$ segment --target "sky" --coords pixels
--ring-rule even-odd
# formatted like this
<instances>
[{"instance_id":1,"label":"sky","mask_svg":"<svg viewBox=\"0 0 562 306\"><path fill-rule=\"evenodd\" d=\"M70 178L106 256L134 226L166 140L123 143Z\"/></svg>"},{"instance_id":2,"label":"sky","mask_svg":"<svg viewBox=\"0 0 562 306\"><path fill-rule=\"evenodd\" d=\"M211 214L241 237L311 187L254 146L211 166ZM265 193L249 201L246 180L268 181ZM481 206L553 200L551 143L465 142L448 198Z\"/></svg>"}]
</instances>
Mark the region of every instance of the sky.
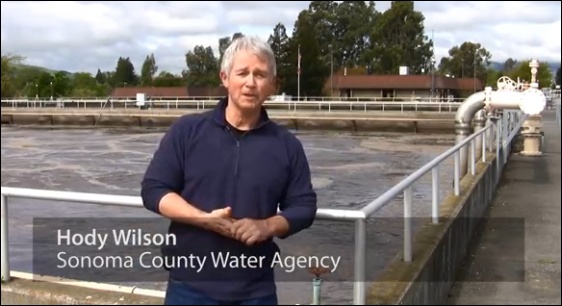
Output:
<instances>
[{"instance_id":1,"label":"sky","mask_svg":"<svg viewBox=\"0 0 562 306\"><path fill-rule=\"evenodd\" d=\"M284 23L290 35L299 12L308 7L309 1L192 1L155 1L129 2L113 1L1 1L1 52L24 56L26 64L42 66L51 69L75 72L83 71L95 74L98 68L102 70L114 70L119 56L130 58L139 74L145 57L153 52L160 70L178 73L185 68L185 53L198 44L210 45L217 51L219 38L239 32L255 35L267 39L278 22ZM449 49L466 41L479 42L492 54L492 60L502 62L509 58L524 59L535 58L541 61L561 62L561 1L438 1L415 1L415 9L423 13L426 19L424 24L428 36L433 31L437 61L446 56ZM383 11L389 8L391 1L375 1L378 10Z\"/></svg>"}]
</instances>

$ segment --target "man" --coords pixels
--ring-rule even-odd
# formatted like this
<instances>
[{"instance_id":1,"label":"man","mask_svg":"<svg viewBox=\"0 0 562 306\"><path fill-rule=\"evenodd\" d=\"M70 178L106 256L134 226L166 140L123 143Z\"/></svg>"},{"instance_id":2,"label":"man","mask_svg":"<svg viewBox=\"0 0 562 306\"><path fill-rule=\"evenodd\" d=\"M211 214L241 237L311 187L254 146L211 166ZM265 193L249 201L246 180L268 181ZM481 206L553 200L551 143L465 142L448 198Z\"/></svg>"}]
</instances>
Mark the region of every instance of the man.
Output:
<instances>
[{"instance_id":1,"label":"man","mask_svg":"<svg viewBox=\"0 0 562 306\"><path fill-rule=\"evenodd\" d=\"M165 258L197 258L190 267L180 266L176 261L168 266L170 276L164 304L190 305L199 304L276 305L278 301L271 260L279 250L272 238L286 238L311 226L317 211L317 198L312 186L310 168L301 142L290 132L271 121L262 103L274 93L276 74L275 58L268 43L253 37L244 36L233 41L224 54L221 66L220 78L229 95L220 100L215 109L201 114L184 116L178 119L164 136L147 169L142 184L142 197L145 207L171 220L169 232L176 235L178 244L162 249ZM239 260L243 256L257 258L265 256L265 260L246 263L252 266L239 268L216 266L212 259L218 254L231 256Z\"/></svg>"}]
</instances>

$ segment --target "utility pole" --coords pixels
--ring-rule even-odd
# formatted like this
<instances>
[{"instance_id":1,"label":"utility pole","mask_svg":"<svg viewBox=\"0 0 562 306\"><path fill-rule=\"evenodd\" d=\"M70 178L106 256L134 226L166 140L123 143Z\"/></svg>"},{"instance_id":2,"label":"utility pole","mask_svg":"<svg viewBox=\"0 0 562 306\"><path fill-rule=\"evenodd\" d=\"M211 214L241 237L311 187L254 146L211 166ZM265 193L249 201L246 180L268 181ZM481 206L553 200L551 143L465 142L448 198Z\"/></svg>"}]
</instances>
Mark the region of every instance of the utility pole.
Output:
<instances>
[{"instance_id":1,"label":"utility pole","mask_svg":"<svg viewBox=\"0 0 562 306\"><path fill-rule=\"evenodd\" d=\"M331 61L330 59L331 66L331 70L330 79L331 84L330 91L330 96L333 96L333 68L334 70L333 61L333 51L331 47L330 48Z\"/></svg>"},{"instance_id":2,"label":"utility pole","mask_svg":"<svg viewBox=\"0 0 562 306\"><path fill-rule=\"evenodd\" d=\"M300 85L301 67L301 60L300 43L298 46L298 67L297 71L298 75L297 85L298 89L297 88L298 94L298 101L300 101Z\"/></svg>"},{"instance_id":3,"label":"utility pole","mask_svg":"<svg viewBox=\"0 0 562 306\"><path fill-rule=\"evenodd\" d=\"M432 46L431 65L432 80L431 91L431 98L433 98L435 94L435 50L434 34L434 30L432 28Z\"/></svg>"}]
</instances>

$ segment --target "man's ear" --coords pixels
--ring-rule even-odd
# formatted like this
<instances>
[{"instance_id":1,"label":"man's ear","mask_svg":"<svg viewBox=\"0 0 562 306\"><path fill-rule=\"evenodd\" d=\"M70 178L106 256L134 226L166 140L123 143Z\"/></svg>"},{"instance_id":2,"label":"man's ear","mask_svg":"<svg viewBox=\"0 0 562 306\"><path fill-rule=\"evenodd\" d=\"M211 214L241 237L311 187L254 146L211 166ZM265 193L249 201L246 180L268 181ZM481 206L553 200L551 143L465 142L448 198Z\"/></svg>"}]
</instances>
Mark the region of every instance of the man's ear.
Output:
<instances>
[{"instance_id":1,"label":"man's ear","mask_svg":"<svg viewBox=\"0 0 562 306\"><path fill-rule=\"evenodd\" d=\"M221 71L219 74L219 76L224 87L227 88L228 88L228 76L225 72Z\"/></svg>"}]
</instances>

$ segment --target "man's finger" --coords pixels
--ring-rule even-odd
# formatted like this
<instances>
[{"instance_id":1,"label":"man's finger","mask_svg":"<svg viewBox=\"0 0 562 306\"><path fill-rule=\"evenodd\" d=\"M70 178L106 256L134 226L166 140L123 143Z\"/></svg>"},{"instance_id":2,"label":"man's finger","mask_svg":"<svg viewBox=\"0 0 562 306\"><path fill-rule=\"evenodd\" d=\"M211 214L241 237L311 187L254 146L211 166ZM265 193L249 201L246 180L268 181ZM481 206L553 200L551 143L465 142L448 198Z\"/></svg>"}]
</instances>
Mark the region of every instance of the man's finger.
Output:
<instances>
[{"instance_id":1,"label":"man's finger","mask_svg":"<svg viewBox=\"0 0 562 306\"><path fill-rule=\"evenodd\" d=\"M241 240L244 233L248 231L248 222L245 220L240 220L236 222L235 223L233 227L234 237L235 235L236 239Z\"/></svg>"},{"instance_id":2,"label":"man's finger","mask_svg":"<svg viewBox=\"0 0 562 306\"><path fill-rule=\"evenodd\" d=\"M248 244L248 241L253 237L253 233L251 231L247 231L243 233L240 238L240 241L246 244Z\"/></svg>"},{"instance_id":3,"label":"man's finger","mask_svg":"<svg viewBox=\"0 0 562 306\"><path fill-rule=\"evenodd\" d=\"M252 235L247 239L245 241L246 244L250 246L254 245L257 241L257 235L255 234L253 235Z\"/></svg>"}]
</instances>

